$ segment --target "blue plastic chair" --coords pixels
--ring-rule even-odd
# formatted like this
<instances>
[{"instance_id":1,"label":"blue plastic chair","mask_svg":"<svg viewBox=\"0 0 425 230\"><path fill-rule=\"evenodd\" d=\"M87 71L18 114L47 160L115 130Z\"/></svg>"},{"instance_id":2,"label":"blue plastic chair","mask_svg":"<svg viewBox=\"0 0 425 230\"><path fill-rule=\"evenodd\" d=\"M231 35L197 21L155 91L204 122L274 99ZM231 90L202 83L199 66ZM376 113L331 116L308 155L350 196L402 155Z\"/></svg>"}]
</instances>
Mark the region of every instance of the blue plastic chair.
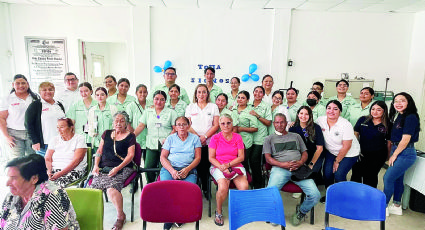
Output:
<instances>
[{"instance_id":1,"label":"blue plastic chair","mask_svg":"<svg viewBox=\"0 0 425 230\"><path fill-rule=\"evenodd\" d=\"M380 229L385 230L386 208L386 196L382 191L367 185L349 181L347 182L341 182L330 186L327 190L326 194L325 217L325 226L326 230L339 229L335 228L329 227L329 214L335 215L347 219L369 221L380 221Z\"/></svg>"},{"instance_id":2,"label":"blue plastic chair","mask_svg":"<svg viewBox=\"0 0 425 230\"><path fill-rule=\"evenodd\" d=\"M281 229L285 229L286 224L285 221L284 211L282 199L280 193L276 187L267 188L252 190L229 190L229 229L232 230L237 229L246 224L257 221L265 221L281 225Z\"/></svg>"}]
</instances>

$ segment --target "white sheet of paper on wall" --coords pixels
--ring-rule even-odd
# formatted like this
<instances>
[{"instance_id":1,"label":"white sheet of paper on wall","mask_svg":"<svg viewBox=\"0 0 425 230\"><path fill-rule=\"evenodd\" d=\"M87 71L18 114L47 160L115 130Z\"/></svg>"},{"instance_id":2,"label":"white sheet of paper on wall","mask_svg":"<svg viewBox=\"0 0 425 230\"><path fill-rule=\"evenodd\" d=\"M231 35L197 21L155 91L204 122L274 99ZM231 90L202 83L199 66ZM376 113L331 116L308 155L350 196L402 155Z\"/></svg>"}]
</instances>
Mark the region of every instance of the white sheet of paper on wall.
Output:
<instances>
[{"instance_id":1,"label":"white sheet of paper on wall","mask_svg":"<svg viewBox=\"0 0 425 230\"><path fill-rule=\"evenodd\" d=\"M368 87L370 87L369 83L363 83L363 88Z\"/></svg>"}]
</instances>

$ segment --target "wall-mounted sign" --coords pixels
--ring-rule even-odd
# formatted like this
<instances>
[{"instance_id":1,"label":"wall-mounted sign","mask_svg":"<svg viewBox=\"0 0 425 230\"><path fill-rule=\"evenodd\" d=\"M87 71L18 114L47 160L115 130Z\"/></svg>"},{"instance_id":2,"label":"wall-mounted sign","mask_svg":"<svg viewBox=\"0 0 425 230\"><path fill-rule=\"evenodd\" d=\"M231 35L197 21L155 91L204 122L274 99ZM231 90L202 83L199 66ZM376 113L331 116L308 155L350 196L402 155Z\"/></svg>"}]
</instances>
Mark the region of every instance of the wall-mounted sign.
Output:
<instances>
[{"instance_id":1,"label":"wall-mounted sign","mask_svg":"<svg viewBox=\"0 0 425 230\"><path fill-rule=\"evenodd\" d=\"M197 67L199 69L204 70L210 67L216 70L221 70L221 66L219 65L206 65L198 64ZM230 82L230 78L214 78L213 82L215 83L213 84L222 83L229 84ZM204 78L189 78L191 79L190 81L191 83L195 83L199 84L202 83L206 83L206 79Z\"/></svg>"},{"instance_id":2,"label":"wall-mounted sign","mask_svg":"<svg viewBox=\"0 0 425 230\"><path fill-rule=\"evenodd\" d=\"M60 87L63 86L63 80L64 76L68 71L67 51L65 38L49 38L29 37L25 37L26 49L28 61L30 80L33 88L37 89L39 84L44 81L49 81Z\"/></svg>"}]
</instances>

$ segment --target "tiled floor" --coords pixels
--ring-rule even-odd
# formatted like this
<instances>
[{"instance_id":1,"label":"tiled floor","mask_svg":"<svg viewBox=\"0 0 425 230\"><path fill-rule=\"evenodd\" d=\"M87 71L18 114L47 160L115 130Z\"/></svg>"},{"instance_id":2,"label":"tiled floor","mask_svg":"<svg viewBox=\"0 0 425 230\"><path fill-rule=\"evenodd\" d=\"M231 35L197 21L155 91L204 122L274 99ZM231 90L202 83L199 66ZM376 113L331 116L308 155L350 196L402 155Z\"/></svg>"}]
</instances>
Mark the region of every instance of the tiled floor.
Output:
<instances>
[{"instance_id":1,"label":"tiled floor","mask_svg":"<svg viewBox=\"0 0 425 230\"><path fill-rule=\"evenodd\" d=\"M297 227L292 226L290 222L290 216L294 213L296 205L300 200L292 198L291 194L286 193L282 193L285 214L287 225L287 229L299 229L297 230L313 229L320 230L324 228L324 204L319 203L315 207L315 225L309 225L309 219ZM404 209L403 216L397 216L391 215L386 222L386 230L425 230L425 214ZM131 196L128 188L123 189L124 199L124 209L127 215L127 222L124 227L125 230L138 229L142 229L142 222L139 215L139 208L140 190L136 193L135 212L135 221L130 223ZM379 222L366 222L352 221L331 216L330 220L333 226L351 230L359 230L379 229ZM226 201L223 208L225 225L221 227L215 225L212 217L208 218L208 202L204 198L203 217L200 223L200 229L228 229L227 208L227 203ZM105 203L104 224L104 229L110 229L115 221L116 217L115 210L111 202ZM256 222L244 226L240 229L280 229L280 227L274 227L265 223ZM9 191L5 184L6 178L2 169L0 174L4 174L0 178L0 200L3 200L5 194ZM147 223L147 229L162 229L163 225L156 223ZM182 229L195 229L194 223L183 225ZM319 186L320 191L324 194L324 186ZM380 174L381 178L386 170L382 169ZM214 210L216 202L212 202L212 209ZM382 180L378 187L382 190ZM213 193L213 199L216 197Z\"/></svg>"}]
</instances>

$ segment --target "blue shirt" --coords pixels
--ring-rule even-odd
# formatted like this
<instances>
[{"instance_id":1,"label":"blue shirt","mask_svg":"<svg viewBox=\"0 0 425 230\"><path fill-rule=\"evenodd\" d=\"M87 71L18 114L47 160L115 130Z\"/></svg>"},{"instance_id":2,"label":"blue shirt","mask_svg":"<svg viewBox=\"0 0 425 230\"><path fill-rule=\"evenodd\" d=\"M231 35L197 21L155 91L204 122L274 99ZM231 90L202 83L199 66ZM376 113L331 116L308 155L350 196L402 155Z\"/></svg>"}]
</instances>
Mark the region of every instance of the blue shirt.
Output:
<instances>
[{"instance_id":1,"label":"blue shirt","mask_svg":"<svg viewBox=\"0 0 425 230\"><path fill-rule=\"evenodd\" d=\"M406 134L411 135L411 138L409 143L413 143L418 141L420 128L419 125L419 121L418 117L414 114L405 115L401 114L399 114L393 124L391 132L391 141L396 143L401 141L402 137L402 135Z\"/></svg>"},{"instance_id":2,"label":"blue shirt","mask_svg":"<svg viewBox=\"0 0 425 230\"><path fill-rule=\"evenodd\" d=\"M389 132L382 123L375 126L371 118L368 122L365 122L367 116L362 116L364 117L360 117L354 127L354 131L359 133L360 138L359 139L360 146L362 153L363 151L370 152L375 152L382 151L387 149L387 141L389 138Z\"/></svg>"},{"instance_id":3,"label":"blue shirt","mask_svg":"<svg viewBox=\"0 0 425 230\"><path fill-rule=\"evenodd\" d=\"M177 134L175 133L169 136L168 136L162 148L169 151L168 159L173 167L186 167L191 164L194 159L195 155L195 148L201 148L202 146L200 140L198 136L188 132L188 138L183 142Z\"/></svg>"},{"instance_id":4,"label":"blue shirt","mask_svg":"<svg viewBox=\"0 0 425 230\"><path fill-rule=\"evenodd\" d=\"M317 145L322 146L324 146L324 139L322 131L320 126L316 124L314 124L315 132L315 136L313 140L311 141L309 137L307 132L300 126L299 125L289 128L289 132L293 132L299 134L303 140L307 148L308 158L306 162L307 165L311 160L312 159L317 148Z\"/></svg>"}]
</instances>

